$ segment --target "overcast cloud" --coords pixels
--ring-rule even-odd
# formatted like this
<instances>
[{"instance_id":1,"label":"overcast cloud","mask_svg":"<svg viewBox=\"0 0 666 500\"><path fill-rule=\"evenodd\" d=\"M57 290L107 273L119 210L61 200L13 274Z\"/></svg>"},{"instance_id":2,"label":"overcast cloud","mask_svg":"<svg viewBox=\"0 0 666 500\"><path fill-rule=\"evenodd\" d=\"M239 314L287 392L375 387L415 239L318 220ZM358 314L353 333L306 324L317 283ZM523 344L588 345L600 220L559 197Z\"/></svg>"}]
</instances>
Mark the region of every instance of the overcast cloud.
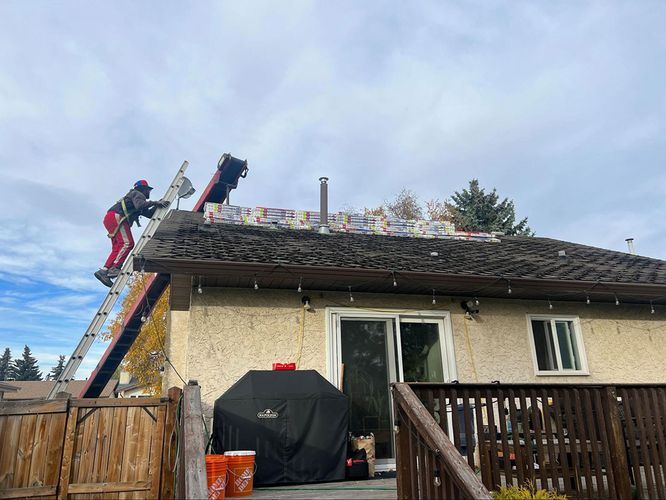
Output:
<instances>
[{"instance_id":1,"label":"overcast cloud","mask_svg":"<svg viewBox=\"0 0 666 500\"><path fill-rule=\"evenodd\" d=\"M59 354L70 354L104 293L91 274L104 260L109 246L101 221L105 211L137 178L147 178L160 194L184 159L190 160L189 177L200 190L209 179L222 152L248 159L251 171L231 200L237 204L317 209L318 176L329 175L332 208L374 206L407 187L425 199L447 197L474 178L516 201L519 217L528 216L536 234L624 251L624 238L633 236L640 254L666 259L664 230L666 90L666 3L662 1L444 2L273 2L56 2L0 1L0 152L0 348L8 345L17 356L24 343L37 347L45 372Z\"/></svg>"}]
</instances>

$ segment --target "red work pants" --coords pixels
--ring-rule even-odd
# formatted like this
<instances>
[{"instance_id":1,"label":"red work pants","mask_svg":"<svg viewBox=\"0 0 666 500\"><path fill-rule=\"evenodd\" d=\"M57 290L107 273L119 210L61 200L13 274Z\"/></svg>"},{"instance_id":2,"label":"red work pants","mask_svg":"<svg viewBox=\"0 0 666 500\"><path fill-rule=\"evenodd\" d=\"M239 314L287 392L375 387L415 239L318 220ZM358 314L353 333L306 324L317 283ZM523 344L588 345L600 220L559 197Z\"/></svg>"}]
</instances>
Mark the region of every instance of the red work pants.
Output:
<instances>
[{"instance_id":1,"label":"red work pants","mask_svg":"<svg viewBox=\"0 0 666 500\"><path fill-rule=\"evenodd\" d=\"M107 269L113 267L121 268L125 260L135 245L129 225L126 221L120 223L121 215L113 211L108 211L103 221L103 223L109 234L113 233L120 224L120 227L112 239L112 250L104 265Z\"/></svg>"}]
</instances>

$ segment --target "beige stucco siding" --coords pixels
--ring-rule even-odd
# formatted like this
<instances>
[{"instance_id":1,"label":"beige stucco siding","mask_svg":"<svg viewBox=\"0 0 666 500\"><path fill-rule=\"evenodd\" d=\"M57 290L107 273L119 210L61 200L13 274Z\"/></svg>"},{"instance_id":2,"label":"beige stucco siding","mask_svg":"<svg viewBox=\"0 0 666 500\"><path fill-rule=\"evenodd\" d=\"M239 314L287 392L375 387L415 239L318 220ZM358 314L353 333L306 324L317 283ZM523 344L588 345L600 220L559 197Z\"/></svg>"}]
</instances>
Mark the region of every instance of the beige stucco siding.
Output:
<instances>
[{"instance_id":1,"label":"beige stucco siding","mask_svg":"<svg viewBox=\"0 0 666 500\"><path fill-rule=\"evenodd\" d=\"M557 382L590 383L666 382L666 311L651 316L649 306L607 305L555 302L552 312L543 301L529 301L481 299L480 312L475 320L465 320L459 299L439 298L436 306L432 306L430 296L415 296L354 294L355 301L351 305L348 294L311 292L312 308L303 315L301 295L294 291L223 289L205 288L203 294L193 294L190 312L172 311L169 322L168 351L171 360L185 379L196 379L201 386L205 412L210 415L214 400L250 369L270 369L273 362L292 362L298 359L301 330L303 334L300 368L317 370L327 378L328 343L326 327L327 307L349 306L372 309L389 308L424 311L433 309L450 312L458 377L461 382ZM535 376L526 314L545 314L577 316L580 321L590 376L551 377ZM164 387L182 384L167 366Z\"/></svg>"}]
</instances>

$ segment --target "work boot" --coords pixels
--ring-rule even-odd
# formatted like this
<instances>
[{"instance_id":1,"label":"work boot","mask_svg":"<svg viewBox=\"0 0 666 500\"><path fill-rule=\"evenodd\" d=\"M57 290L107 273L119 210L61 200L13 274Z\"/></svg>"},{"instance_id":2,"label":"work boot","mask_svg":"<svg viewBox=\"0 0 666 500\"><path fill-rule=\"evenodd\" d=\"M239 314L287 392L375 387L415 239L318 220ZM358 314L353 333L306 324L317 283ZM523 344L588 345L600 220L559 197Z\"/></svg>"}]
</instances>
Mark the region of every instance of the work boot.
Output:
<instances>
[{"instance_id":1,"label":"work boot","mask_svg":"<svg viewBox=\"0 0 666 500\"><path fill-rule=\"evenodd\" d=\"M115 267L111 267L107 272L107 277L112 279L117 277L120 273L121 271L119 268Z\"/></svg>"},{"instance_id":2,"label":"work boot","mask_svg":"<svg viewBox=\"0 0 666 500\"><path fill-rule=\"evenodd\" d=\"M94 276L107 287L112 287L113 283L109 277L108 276L108 270L102 269L100 269L94 273Z\"/></svg>"}]
</instances>

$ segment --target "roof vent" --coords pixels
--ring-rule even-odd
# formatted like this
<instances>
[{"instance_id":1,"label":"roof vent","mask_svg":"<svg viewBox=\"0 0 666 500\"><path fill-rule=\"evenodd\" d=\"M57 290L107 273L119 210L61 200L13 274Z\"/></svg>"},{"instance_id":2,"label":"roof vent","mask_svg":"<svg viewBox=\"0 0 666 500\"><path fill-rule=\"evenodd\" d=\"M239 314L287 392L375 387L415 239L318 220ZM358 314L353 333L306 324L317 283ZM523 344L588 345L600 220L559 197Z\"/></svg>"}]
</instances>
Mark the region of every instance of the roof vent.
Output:
<instances>
[{"instance_id":1,"label":"roof vent","mask_svg":"<svg viewBox=\"0 0 666 500\"><path fill-rule=\"evenodd\" d=\"M628 238L624 240L626 241L628 248L628 252L633 255L636 255L634 244L634 239L632 238Z\"/></svg>"},{"instance_id":2,"label":"roof vent","mask_svg":"<svg viewBox=\"0 0 666 500\"><path fill-rule=\"evenodd\" d=\"M439 256L439 253L436 251L431 251L430 254L430 256L435 257Z\"/></svg>"},{"instance_id":3,"label":"roof vent","mask_svg":"<svg viewBox=\"0 0 666 500\"><path fill-rule=\"evenodd\" d=\"M558 257L562 259L566 259L567 255L565 250L559 250L558 253Z\"/></svg>"},{"instance_id":4,"label":"roof vent","mask_svg":"<svg viewBox=\"0 0 666 500\"><path fill-rule=\"evenodd\" d=\"M320 177L320 219L319 234L330 234L330 230L328 224L328 177Z\"/></svg>"}]
</instances>

